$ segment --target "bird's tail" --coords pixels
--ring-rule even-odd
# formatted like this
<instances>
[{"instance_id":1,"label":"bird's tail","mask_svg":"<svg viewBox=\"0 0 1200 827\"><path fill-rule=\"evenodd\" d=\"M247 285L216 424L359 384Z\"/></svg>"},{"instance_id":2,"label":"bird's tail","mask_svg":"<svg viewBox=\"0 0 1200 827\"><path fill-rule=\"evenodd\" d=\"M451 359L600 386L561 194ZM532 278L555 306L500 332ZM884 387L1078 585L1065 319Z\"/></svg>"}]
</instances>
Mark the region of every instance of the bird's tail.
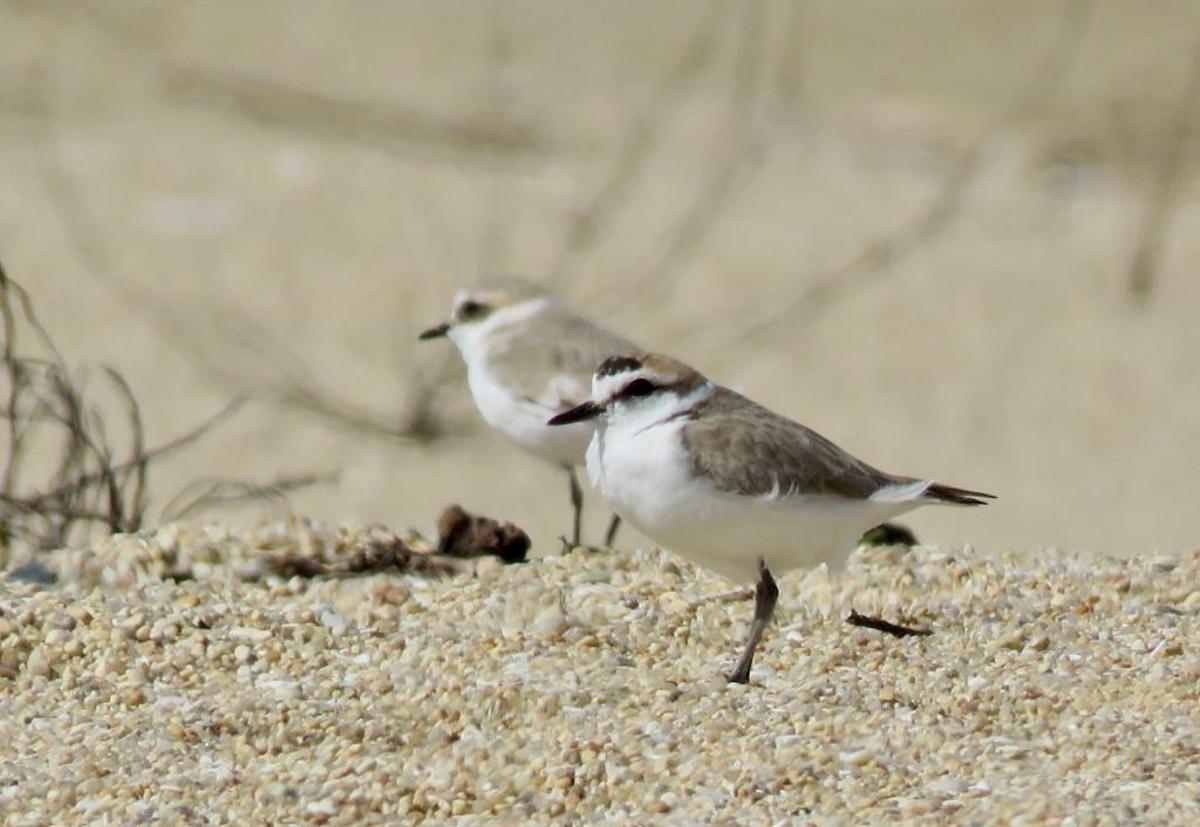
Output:
<instances>
[{"instance_id":1,"label":"bird's tail","mask_svg":"<svg viewBox=\"0 0 1200 827\"><path fill-rule=\"evenodd\" d=\"M995 495L983 492L960 488L934 482L925 489L922 498L928 501L939 503L968 506L988 505L988 500L995 499Z\"/></svg>"}]
</instances>

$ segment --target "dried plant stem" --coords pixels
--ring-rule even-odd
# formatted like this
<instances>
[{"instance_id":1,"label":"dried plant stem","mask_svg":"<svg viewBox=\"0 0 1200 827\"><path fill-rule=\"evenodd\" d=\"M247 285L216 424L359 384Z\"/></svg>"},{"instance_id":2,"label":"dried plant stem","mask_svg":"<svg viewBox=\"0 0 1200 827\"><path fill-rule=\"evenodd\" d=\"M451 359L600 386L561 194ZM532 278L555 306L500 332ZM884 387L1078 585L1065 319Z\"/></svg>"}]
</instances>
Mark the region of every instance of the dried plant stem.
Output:
<instances>
[{"instance_id":1,"label":"dried plant stem","mask_svg":"<svg viewBox=\"0 0 1200 827\"><path fill-rule=\"evenodd\" d=\"M1136 303L1145 303L1150 297L1154 288L1166 242L1171 219L1178 205L1184 179L1184 167L1192 150L1197 128L1197 117L1200 110L1200 37L1192 52L1190 67L1184 85L1153 181L1140 227L1129 273L1128 286L1130 296Z\"/></svg>"},{"instance_id":2,"label":"dried plant stem","mask_svg":"<svg viewBox=\"0 0 1200 827\"><path fill-rule=\"evenodd\" d=\"M999 132L1021 119L1053 95L1076 56L1094 7L1093 0L1065 0L1058 28L1027 81L1014 96L1010 105L959 155L936 194L926 207L898 230L871 238L844 264L822 273L804 275L798 281L804 285L800 290L764 303L766 310L739 327L729 336L706 336L705 347L718 354L731 352L735 346L771 338L785 331L807 328L804 322L823 313L830 304L882 277L898 263L922 249L945 232L959 213L988 148Z\"/></svg>"},{"instance_id":3,"label":"dried plant stem","mask_svg":"<svg viewBox=\"0 0 1200 827\"><path fill-rule=\"evenodd\" d=\"M593 196L568 226L559 252L548 272L547 285L560 288L576 276L583 260L603 239L613 217L625 203L643 174L650 155L670 114L682 101L712 58L722 7L718 2L710 2L676 60L664 74L648 104L633 118L622 138L609 173Z\"/></svg>"},{"instance_id":4,"label":"dried plant stem","mask_svg":"<svg viewBox=\"0 0 1200 827\"><path fill-rule=\"evenodd\" d=\"M152 463L200 439L239 409L243 400L235 400L187 432L156 447L147 447L141 406L127 380L114 368L104 367L101 374L123 408L123 417L94 403L86 390L86 370L70 371L39 321L26 291L8 276L0 263L0 319L3 323L0 377L8 385L0 391L7 454L0 483L0 568L8 564L15 548L46 550L89 538L97 528L110 533L135 531L144 526L148 497L148 475ZM189 514L201 508L288 493L329 479L328 475L307 475L281 479L265 487L232 480L220 480L221 487L189 503ZM26 356L19 347L22 322L34 330L41 352ZM108 425L116 420L124 422L124 450L119 452Z\"/></svg>"}]
</instances>

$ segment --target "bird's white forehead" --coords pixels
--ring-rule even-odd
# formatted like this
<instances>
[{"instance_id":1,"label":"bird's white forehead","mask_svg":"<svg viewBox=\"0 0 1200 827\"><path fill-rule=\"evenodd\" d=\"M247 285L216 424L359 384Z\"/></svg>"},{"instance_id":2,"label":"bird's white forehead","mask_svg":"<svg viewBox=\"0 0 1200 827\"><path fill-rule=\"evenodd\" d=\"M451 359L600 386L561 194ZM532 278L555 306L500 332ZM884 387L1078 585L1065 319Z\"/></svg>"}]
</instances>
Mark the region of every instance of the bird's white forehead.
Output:
<instances>
[{"instance_id":1,"label":"bird's white forehead","mask_svg":"<svg viewBox=\"0 0 1200 827\"><path fill-rule=\"evenodd\" d=\"M642 359L632 355L614 354L601 362L594 372L592 386L592 400L599 403L606 402L633 379L646 373L646 367Z\"/></svg>"},{"instance_id":2,"label":"bird's white forehead","mask_svg":"<svg viewBox=\"0 0 1200 827\"><path fill-rule=\"evenodd\" d=\"M640 369L632 369L604 375L598 373L593 376L592 389L592 400L598 402L604 402L610 399L636 377L644 372Z\"/></svg>"}]
</instances>

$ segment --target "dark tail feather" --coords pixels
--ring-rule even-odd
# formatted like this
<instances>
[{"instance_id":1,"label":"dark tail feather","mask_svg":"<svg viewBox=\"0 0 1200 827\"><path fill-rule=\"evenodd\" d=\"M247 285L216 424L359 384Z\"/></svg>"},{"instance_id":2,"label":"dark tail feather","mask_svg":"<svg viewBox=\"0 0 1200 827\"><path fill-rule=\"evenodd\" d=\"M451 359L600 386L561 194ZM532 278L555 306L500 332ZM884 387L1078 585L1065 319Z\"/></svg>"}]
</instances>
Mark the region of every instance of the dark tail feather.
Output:
<instances>
[{"instance_id":1,"label":"dark tail feather","mask_svg":"<svg viewBox=\"0 0 1200 827\"><path fill-rule=\"evenodd\" d=\"M939 483L933 483L925 490L924 497L932 500L951 504L973 506L986 505L988 500L995 499L995 495L988 493L959 488Z\"/></svg>"}]
</instances>

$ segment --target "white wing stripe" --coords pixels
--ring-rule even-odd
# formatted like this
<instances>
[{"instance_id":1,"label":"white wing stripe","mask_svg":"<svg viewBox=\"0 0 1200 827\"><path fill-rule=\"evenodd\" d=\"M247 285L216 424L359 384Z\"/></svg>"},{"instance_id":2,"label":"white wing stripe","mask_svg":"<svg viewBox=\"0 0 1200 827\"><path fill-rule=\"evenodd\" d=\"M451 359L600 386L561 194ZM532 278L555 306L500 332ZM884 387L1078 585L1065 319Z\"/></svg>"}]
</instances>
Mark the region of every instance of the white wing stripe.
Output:
<instances>
[{"instance_id":1,"label":"white wing stripe","mask_svg":"<svg viewBox=\"0 0 1200 827\"><path fill-rule=\"evenodd\" d=\"M871 495L870 499L879 502L906 502L919 499L933 483L933 480L917 480L912 482L898 483L882 487Z\"/></svg>"}]
</instances>

